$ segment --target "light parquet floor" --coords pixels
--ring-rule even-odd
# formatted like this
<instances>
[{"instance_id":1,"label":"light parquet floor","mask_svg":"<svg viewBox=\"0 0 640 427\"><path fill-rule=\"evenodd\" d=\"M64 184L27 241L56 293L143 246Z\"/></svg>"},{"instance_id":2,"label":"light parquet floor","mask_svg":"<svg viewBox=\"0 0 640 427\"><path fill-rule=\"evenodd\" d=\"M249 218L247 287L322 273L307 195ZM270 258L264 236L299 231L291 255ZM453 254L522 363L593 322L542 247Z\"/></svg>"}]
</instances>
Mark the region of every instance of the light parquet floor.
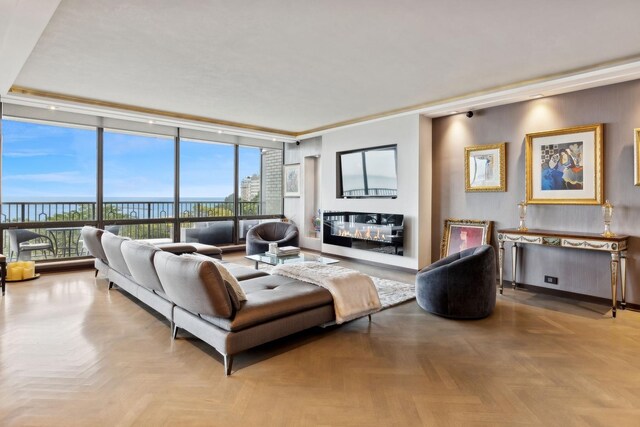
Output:
<instances>
[{"instance_id":1,"label":"light parquet floor","mask_svg":"<svg viewBox=\"0 0 640 427\"><path fill-rule=\"evenodd\" d=\"M640 313L622 310L614 321L606 307L507 289L491 317L478 321L452 321L425 313L413 301L374 315L372 324L364 318L336 328L311 330L249 351L236 357L233 376L224 377L220 355L201 342L187 336L172 342L167 323L116 289L108 291L106 279L94 279L92 271L45 274L38 280L9 285L7 294L0 302L0 425L92 426L171 425L259 426L449 426L502 425L561 426L640 425ZM414 275L344 262L374 275L413 282Z\"/></svg>"}]
</instances>

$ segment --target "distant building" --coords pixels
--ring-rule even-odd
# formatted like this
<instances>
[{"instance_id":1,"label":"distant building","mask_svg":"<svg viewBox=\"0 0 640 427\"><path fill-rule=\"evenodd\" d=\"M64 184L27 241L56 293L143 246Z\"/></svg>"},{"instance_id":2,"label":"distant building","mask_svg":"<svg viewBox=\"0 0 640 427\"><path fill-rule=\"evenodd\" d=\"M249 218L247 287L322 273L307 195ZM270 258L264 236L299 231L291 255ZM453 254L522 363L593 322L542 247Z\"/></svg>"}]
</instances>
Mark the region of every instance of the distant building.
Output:
<instances>
[{"instance_id":1,"label":"distant building","mask_svg":"<svg viewBox=\"0 0 640 427\"><path fill-rule=\"evenodd\" d=\"M240 193L241 199L245 201L249 201L253 200L256 196L260 194L260 186L261 188L260 179L260 175L256 174L251 175L253 176L248 176L242 179L240 185Z\"/></svg>"}]
</instances>

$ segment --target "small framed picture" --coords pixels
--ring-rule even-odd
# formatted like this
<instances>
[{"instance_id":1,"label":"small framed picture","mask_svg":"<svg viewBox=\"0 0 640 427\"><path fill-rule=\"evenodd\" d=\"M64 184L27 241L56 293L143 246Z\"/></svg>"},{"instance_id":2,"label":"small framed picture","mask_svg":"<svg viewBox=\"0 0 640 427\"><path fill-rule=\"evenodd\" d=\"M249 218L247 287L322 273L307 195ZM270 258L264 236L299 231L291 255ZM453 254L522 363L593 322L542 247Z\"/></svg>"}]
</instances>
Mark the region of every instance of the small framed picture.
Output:
<instances>
[{"instance_id":1,"label":"small framed picture","mask_svg":"<svg viewBox=\"0 0 640 427\"><path fill-rule=\"evenodd\" d=\"M599 205L604 202L603 185L603 124L594 124L563 129L526 134L526 203L531 204L561 204L584 205Z\"/></svg>"},{"instance_id":2,"label":"small framed picture","mask_svg":"<svg viewBox=\"0 0 640 427\"><path fill-rule=\"evenodd\" d=\"M441 258L442 258L469 248L475 247L490 243L492 221L485 220L446 219L444 225L444 232L441 247Z\"/></svg>"},{"instance_id":3,"label":"small framed picture","mask_svg":"<svg viewBox=\"0 0 640 427\"><path fill-rule=\"evenodd\" d=\"M291 164L289 165L284 165L284 197L300 197L300 164Z\"/></svg>"},{"instance_id":4,"label":"small framed picture","mask_svg":"<svg viewBox=\"0 0 640 427\"><path fill-rule=\"evenodd\" d=\"M634 183L636 186L640 186L640 128L636 128L634 131Z\"/></svg>"},{"instance_id":5,"label":"small framed picture","mask_svg":"<svg viewBox=\"0 0 640 427\"><path fill-rule=\"evenodd\" d=\"M506 143L498 143L500 144L472 146L465 147L465 188L466 192L506 192Z\"/></svg>"}]
</instances>

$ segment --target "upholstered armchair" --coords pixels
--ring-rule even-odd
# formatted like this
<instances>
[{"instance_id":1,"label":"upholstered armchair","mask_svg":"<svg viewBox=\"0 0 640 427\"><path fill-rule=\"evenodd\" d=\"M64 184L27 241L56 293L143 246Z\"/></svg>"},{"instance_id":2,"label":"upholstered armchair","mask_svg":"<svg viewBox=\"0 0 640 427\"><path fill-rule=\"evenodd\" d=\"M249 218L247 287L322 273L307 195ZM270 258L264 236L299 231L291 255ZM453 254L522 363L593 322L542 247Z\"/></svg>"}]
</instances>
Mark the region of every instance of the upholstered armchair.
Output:
<instances>
[{"instance_id":1,"label":"upholstered armchair","mask_svg":"<svg viewBox=\"0 0 640 427\"><path fill-rule=\"evenodd\" d=\"M256 225L247 231L246 240L246 254L251 255L261 253L268 251L270 243L277 243L278 247L289 246L299 246L299 234L297 226L291 223L277 222L268 222Z\"/></svg>"},{"instance_id":2,"label":"upholstered armchair","mask_svg":"<svg viewBox=\"0 0 640 427\"><path fill-rule=\"evenodd\" d=\"M467 249L442 259L420 271L416 277L416 298L420 307L431 313L446 317L460 319L476 319L486 317L493 312L496 302L496 266L494 248L488 244L479 247Z\"/></svg>"}]
</instances>

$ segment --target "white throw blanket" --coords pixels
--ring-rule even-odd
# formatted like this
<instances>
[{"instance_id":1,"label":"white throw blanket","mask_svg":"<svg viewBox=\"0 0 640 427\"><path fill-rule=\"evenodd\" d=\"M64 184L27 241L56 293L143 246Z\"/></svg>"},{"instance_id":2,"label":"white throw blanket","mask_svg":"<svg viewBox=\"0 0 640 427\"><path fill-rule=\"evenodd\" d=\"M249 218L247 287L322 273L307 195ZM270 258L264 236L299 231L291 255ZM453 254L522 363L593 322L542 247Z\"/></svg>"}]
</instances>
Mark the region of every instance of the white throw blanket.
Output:
<instances>
[{"instance_id":1,"label":"white throw blanket","mask_svg":"<svg viewBox=\"0 0 640 427\"><path fill-rule=\"evenodd\" d=\"M295 264L281 264L273 268L271 274L293 278L325 288L332 294L334 302L334 308L336 316L336 323L340 324L380 310L381 305L375 285L369 276L356 271L341 267L311 262L304 262Z\"/></svg>"}]
</instances>

